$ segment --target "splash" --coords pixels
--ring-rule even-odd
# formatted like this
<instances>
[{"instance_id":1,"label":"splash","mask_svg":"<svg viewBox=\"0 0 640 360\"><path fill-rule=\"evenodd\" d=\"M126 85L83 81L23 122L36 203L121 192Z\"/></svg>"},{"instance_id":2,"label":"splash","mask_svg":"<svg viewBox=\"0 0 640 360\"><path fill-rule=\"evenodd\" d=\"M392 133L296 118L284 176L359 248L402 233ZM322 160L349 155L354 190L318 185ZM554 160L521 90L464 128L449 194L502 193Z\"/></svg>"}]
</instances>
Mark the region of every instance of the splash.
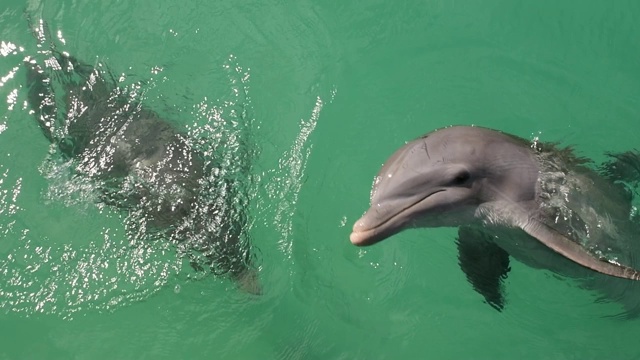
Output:
<instances>
[{"instance_id":1,"label":"splash","mask_svg":"<svg viewBox=\"0 0 640 360\"><path fill-rule=\"evenodd\" d=\"M316 127L324 102L318 96L309 118L301 120L299 124L299 132L291 147L280 158L278 168L265 173L265 178L269 179L266 185L267 197L271 204L276 204L275 213L272 224L279 234L280 238L278 242L279 249L291 259L293 243L292 239L293 229L293 221L301 188L304 182L305 169L313 147L308 140Z\"/></svg>"},{"instance_id":2,"label":"splash","mask_svg":"<svg viewBox=\"0 0 640 360\"><path fill-rule=\"evenodd\" d=\"M68 245L57 247L43 246L44 241L30 237L28 229L24 229L19 240L21 246L15 249L4 259L0 261L3 277L0 289L0 307L9 312L21 313L26 315L43 314L57 314L67 319L73 318L74 314L84 310L111 311L127 304L145 299L157 292L180 270L180 264L151 247L137 247L133 249L125 242L118 240L119 236L111 237L111 229L104 229L102 242L92 240L87 247L76 247Z\"/></svg>"},{"instance_id":3,"label":"splash","mask_svg":"<svg viewBox=\"0 0 640 360\"><path fill-rule=\"evenodd\" d=\"M0 234L2 234L6 237L13 233L16 222L16 215L21 209L18 204L17 200L22 188L22 178L19 178L13 181L9 176L9 170L4 168L0 163L0 217L3 221L0 221Z\"/></svg>"}]
</instances>

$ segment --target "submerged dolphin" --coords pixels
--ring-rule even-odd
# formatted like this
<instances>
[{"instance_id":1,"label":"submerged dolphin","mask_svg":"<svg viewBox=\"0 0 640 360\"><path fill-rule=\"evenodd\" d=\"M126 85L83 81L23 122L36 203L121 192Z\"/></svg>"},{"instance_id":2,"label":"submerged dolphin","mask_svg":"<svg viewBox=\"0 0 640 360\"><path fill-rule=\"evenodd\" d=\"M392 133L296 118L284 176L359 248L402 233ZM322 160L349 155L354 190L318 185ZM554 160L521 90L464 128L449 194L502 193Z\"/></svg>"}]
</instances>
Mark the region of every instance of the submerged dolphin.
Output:
<instances>
[{"instance_id":1,"label":"submerged dolphin","mask_svg":"<svg viewBox=\"0 0 640 360\"><path fill-rule=\"evenodd\" d=\"M218 165L190 146L187 136L150 109L126 96L113 79L97 69L55 49L52 44L48 50L43 46L48 36L45 22L41 21L34 34L39 41L40 53L47 57L42 67L34 58L26 57L28 101L43 133L59 150L62 155L76 163L76 174L94 179L100 192L102 201L133 214L139 228L148 233L157 232L172 240L189 255L193 267L200 270L206 267L219 274L229 274L244 291L257 294L261 292L256 270L253 266L245 231L246 220L245 209L237 209L238 184L224 176ZM211 203L206 185L212 185L216 199ZM212 181L209 174L222 174Z\"/></svg>"},{"instance_id":2,"label":"submerged dolphin","mask_svg":"<svg viewBox=\"0 0 640 360\"><path fill-rule=\"evenodd\" d=\"M600 174L587 166L587 160L575 156L570 149L525 140L515 136L480 127L455 126L437 130L404 145L388 159L375 179L371 195L371 208L354 224L350 239L354 245L363 246L375 244L405 229L415 227L459 227L458 244L460 266L475 289L494 307L500 311L504 305L501 283L509 271L509 255L529 265L580 278L594 275L592 271L624 279L640 280L640 272L602 254L617 249L627 262L632 262L632 247L639 245L633 242L640 228L632 219L631 193L620 181L638 181L638 153L620 155L604 165Z\"/></svg>"}]
</instances>

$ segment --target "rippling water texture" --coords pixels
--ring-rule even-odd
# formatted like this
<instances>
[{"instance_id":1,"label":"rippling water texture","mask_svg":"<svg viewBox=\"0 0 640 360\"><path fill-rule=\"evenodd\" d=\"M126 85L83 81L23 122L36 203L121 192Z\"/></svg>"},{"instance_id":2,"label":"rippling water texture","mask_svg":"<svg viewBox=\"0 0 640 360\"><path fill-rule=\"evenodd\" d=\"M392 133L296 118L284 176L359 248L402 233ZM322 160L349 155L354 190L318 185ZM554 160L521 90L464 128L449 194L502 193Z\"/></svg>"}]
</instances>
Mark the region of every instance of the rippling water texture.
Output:
<instances>
[{"instance_id":1,"label":"rippling water texture","mask_svg":"<svg viewBox=\"0 0 640 360\"><path fill-rule=\"evenodd\" d=\"M385 159L406 141L444 125L473 124L496 128L527 138L574 145L580 154L602 162L604 152L640 148L640 3L636 1L318 1L46 1L5 0L0 10L0 141L0 359L113 359L168 358L281 359L566 359L639 358L640 320L620 318L621 306L578 286L577 282L513 262L506 285L507 305L503 312L494 311L468 284L456 261L455 229L409 230L371 248L357 248L348 243L351 226L367 208L372 179ZM244 293L226 277L193 270L183 244L151 233L134 210L105 204L100 179L77 175L77 162L67 159L44 136L28 106L26 56L45 60L24 14L47 21L58 49L112 75L122 92L185 134L188 144L240 183L244 197L230 206L241 206L247 217L242 225L264 293L258 297ZM211 206L223 196L213 191L202 199ZM212 225L225 218L212 216Z\"/></svg>"}]
</instances>

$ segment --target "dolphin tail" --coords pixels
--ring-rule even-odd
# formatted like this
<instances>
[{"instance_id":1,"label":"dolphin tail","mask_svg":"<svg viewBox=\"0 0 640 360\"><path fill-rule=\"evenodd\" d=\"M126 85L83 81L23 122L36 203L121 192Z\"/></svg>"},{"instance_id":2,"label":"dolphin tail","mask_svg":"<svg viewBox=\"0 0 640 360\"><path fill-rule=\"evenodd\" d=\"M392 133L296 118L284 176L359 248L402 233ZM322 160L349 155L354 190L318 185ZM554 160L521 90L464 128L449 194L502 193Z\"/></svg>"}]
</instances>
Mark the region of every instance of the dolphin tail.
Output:
<instances>
[{"instance_id":1,"label":"dolphin tail","mask_svg":"<svg viewBox=\"0 0 640 360\"><path fill-rule=\"evenodd\" d=\"M234 281L237 287L243 291L249 294L256 295L262 295L262 286L259 279L258 272L255 268L251 267L246 267L243 271L236 273L232 273L231 277Z\"/></svg>"}]
</instances>

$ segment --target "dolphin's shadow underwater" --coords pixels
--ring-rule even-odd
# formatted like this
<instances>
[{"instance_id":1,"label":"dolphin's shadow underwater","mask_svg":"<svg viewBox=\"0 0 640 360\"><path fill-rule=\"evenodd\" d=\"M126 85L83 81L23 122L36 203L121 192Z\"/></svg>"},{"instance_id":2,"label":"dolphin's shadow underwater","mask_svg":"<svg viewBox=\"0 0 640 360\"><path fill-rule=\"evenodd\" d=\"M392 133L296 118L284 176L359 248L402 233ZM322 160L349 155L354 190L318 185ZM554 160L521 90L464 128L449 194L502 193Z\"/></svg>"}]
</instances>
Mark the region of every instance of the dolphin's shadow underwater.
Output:
<instances>
[{"instance_id":1,"label":"dolphin's shadow underwater","mask_svg":"<svg viewBox=\"0 0 640 360\"><path fill-rule=\"evenodd\" d=\"M239 178L248 174L228 174L215 159L192 146L187 135L139 101L131 98L122 90L109 72L100 70L56 49L45 22L40 21L38 26L32 27L40 49L37 56L26 58L24 63L27 70L28 102L37 121L46 138L57 147L59 153L74 164L75 175L89 178L97 185L100 201L128 213L129 220L150 239L162 238L171 241L189 260L194 269L229 276L242 290L254 294L262 293L247 231L246 194ZM248 144L244 143L245 148L240 160L248 162L236 167L248 172L252 153Z\"/></svg>"},{"instance_id":2,"label":"dolphin's shadow underwater","mask_svg":"<svg viewBox=\"0 0 640 360\"><path fill-rule=\"evenodd\" d=\"M616 301L624 307L626 316L637 317L640 313L640 255L640 227L633 201L640 178L640 154L636 151L608 155L609 159L598 167L586 158L577 157L571 148L531 141L497 131L480 127L454 126L433 131L401 147L386 161L375 179L371 195L371 208L354 224L351 243L360 246L372 245L408 228L435 227L458 227L457 245L459 265L473 287L491 306L500 311L506 306L503 283L509 273L511 256L533 268L543 268L577 280L580 286L599 292L601 299Z\"/></svg>"}]
</instances>

